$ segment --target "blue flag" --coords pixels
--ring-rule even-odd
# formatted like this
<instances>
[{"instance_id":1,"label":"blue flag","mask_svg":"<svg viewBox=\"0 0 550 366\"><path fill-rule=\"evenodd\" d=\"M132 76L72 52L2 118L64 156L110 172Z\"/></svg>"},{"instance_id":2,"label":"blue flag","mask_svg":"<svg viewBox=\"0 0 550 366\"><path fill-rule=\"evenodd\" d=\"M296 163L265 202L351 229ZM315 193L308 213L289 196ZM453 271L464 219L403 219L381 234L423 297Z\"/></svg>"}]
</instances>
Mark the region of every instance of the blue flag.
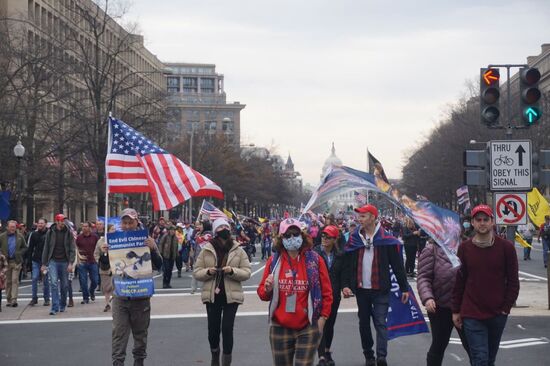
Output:
<instances>
[{"instance_id":1,"label":"blue flag","mask_svg":"<svg viewBox=\"0 0 550 366\"><path fill-rule=\"evenodd\" d=\"M2 191L0 195L0 220L6 220L10 217L11 209L10 204L10 200L11 192L9 191Z\"/></svg>"},{"instance_id":2,"label":"blue flag","mask_svg":"<svg viewBox=\"0 0 550 366\"><path fill-rule=\"evenodd\" d=\"M410 286L408 287L409 296L409 300L405 305L401 301L401 293L396 277L392 271L391 278L392 286L390 296L389 310L387 319L388 339L393 339L402 336L411 335L421 333L428 333L429 330L416 298Z\"/></svg>"}]
</instances>

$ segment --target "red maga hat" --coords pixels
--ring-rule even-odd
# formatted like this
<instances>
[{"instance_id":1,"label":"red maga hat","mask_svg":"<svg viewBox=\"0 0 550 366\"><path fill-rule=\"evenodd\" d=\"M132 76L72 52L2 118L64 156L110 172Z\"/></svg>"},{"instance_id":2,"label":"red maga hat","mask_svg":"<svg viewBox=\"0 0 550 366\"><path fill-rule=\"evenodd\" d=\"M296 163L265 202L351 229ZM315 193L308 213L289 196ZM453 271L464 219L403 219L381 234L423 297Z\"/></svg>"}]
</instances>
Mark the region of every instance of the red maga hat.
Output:
<instances>
[{"instance_id":1,"label":"red maga hat","mask_svg":"<svg viewBox=\"0 0 550 366\"><path fill-rule=\"evenodd\" d=\"M329 237L336 238L339 236L339 231L337 227L333 225L329 225L325 227L322 232L328 235Z\"/></svg>"},{"instance_id":2,"label":"red maga hat","mask_svg":"<svg viewBox=\"0 0 550 366\"><path fill-rule=\"evenodd\" d=\"M492 218L494 217L492 209L489 206L482 204L473 208L471 216L474 217L479 213L481 212Z\"/></svg>"},{"instance_id":3,"label":"red maga hat","mask_svg":"<svg viewBox=\"0 0 550 366\"><path fill-rule=\"evenodd\" d=\"M368 204L361 207L355 209L354 211L360 213L370 213L377 218L378 216L378 211L376 207L370 204Z\"/></svg>"}]
</instances>

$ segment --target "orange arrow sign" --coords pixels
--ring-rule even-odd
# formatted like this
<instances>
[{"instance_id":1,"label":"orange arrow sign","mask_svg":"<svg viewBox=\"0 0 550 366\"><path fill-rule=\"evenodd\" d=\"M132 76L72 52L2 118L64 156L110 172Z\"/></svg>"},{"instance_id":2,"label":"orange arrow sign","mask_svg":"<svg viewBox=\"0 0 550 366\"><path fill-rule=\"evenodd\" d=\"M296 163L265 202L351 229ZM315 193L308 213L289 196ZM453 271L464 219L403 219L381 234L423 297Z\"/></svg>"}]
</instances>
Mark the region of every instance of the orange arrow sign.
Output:
<instances>
[{"instance_id":1,"label":"orange arrow sign","mask_svg":"<svg viewBox=\"0 0 550 366\"><path fill-rule=\"evenodd\" d=\"M493 69L488 69L490 70L485 71L483 75L483 78L485 82L487 85L491 85L493 82L499 80L499 72Z\"/></svg>"}]
</instances>

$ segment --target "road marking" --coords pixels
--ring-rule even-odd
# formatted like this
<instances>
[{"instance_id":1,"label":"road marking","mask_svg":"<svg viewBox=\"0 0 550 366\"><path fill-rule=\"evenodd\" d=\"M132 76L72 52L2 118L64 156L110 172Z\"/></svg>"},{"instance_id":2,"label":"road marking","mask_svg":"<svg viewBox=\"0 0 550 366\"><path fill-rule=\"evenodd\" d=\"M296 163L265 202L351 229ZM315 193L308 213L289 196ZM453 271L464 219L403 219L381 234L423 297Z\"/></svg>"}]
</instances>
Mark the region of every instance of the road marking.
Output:
<instances>
[{"instance_id":1,"label":"road marking","mask_svg":"<svg viewBox=\"0 0 550 366\"><path fill-rule=\"evenodd\" d=\"M521 271L518 271L518 273L523 275L532 277L540 280L546 281L548 280L544 277L539 276L525 272Z\"/></svg>"},{"instance_id":2,"label":"road marking","mask_svg":"<svg viewBox=\"0 0 550 366\"><path fill-rule=\"evenodd\" d=\"M265 266L264 264L262 267L255 271L251 274L251 277L264 270Z\"/></svg>"},{"instance_id":3,"label":"road marking","mask_svg":"<svg viewBox=\"0 0 550 366\"><path fill-rule=\"evenodd\" d=\"M45 323L83 322L88 322L111 321L113 317L101 316L96 317L56 318L34 319L12 320L0 321L0 325L40 324ZM206 313L198 313L194 314L177 314L155 315L150 316L152 320L175 319L181 319L204 318L208 317ZM250 311L248 312L237 312L237 317L267 316L269 311ZM339 309L338 313L356 313L358 309L350 308Z\"/></svg>"},{"instance_id":4,"label":"road marking","mask_svg":"<svg viewBox=\"0 0 550 366\"><path fill-rule=\"evenodd\" d=\"M526 339L521 339L505 341L501 341L499 348L506 349L525 347L537 345L541 345L550 343L548 339L544 338L524 338ZM462 345L460 339L456 338L451 338L449 344L455 344Z\"/></svg>"}]
</instances>

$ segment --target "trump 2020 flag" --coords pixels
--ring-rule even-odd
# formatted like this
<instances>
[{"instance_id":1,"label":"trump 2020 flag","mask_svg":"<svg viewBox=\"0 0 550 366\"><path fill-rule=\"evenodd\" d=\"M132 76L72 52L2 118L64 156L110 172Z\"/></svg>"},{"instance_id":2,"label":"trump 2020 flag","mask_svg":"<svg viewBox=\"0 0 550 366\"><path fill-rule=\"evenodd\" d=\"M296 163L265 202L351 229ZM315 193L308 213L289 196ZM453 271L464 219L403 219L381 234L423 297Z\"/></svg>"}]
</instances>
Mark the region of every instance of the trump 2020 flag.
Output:
<instances>
[{"instance_id":1,"label":"trump 2020 flag","mask_svg":"<svg viewBox=\"0 0 550 366\"><path fill-rule=\"evenodd\" d=\"M106 162L107 193L147 192L151 194L155 210L167 210L185 201L191 197L200 196L208 196L223 199L223 192L221 188L208 178L192 169L176 157L158 146L122 121L110 117L109 124L108 148Z\"/></svg>"}]
</instances>

